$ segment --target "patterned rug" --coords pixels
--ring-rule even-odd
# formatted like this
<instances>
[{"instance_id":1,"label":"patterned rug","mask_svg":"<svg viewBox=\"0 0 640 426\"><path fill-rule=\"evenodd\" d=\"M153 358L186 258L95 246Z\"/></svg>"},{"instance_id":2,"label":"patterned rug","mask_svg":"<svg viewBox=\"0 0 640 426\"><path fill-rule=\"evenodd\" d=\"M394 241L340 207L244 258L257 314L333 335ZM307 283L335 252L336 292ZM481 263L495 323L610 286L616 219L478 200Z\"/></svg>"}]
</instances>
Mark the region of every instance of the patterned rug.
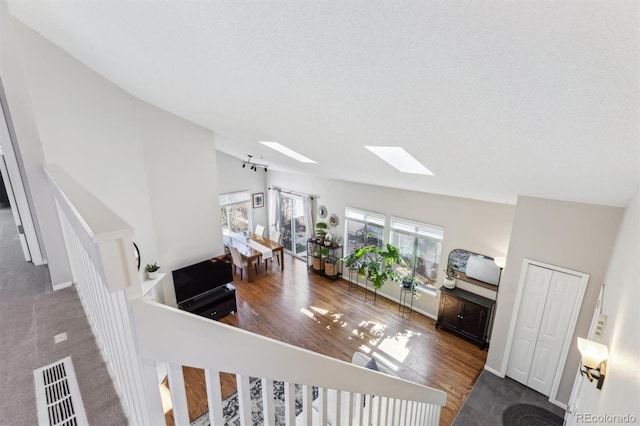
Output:
<instances>
[{"instance_id":1,"label":"patterned rug","mask_svg":"<svg viewBox=\"0 0 640 426\"><path fill-rule=\"evenodd\" d=\"M508 426L559 426L563 425L563 419L559 416L543 408L534 405L521 403L508 406L503 413L503 425Z\"/></svg>"},{"instance_id":2,"label":"patterned rug","mask_svg":"<svg viewBox=\"0 0 640 426\"><path fill-rule=\"evenodd\" d=\"M252 424L255 426L261 426L265 423L263 417L262 381L258 379L252 379L250 385ZM223 401L222 406L226 426L242 426L240 421L238 397L237 393L234 393ZM284 382L273 381L274 399L274 404L276 416L276 425L285 425ZM295 384L295 398L296 416L302 411L302 403L303 399L302 386ZM210 426L209 414L208 412L191 422L191 426ZM313 387L312 397L315 401L318 395L317 388Z\"/></svg>"}]
</instances>

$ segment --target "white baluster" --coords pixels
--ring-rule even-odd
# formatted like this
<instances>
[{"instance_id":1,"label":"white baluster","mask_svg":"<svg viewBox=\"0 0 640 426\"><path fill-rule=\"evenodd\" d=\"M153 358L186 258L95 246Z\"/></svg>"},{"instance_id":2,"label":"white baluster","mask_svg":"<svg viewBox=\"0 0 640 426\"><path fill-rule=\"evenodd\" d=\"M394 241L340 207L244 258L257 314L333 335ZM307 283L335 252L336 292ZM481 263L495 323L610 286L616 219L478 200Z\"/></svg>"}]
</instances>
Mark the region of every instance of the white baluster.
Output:
<instances>
[{"instance_id":1,"label":"white baluster","mask_svg":"<svg viewBox=\"0 0 640 426\"><path fill-rule=\"evenodd\" d=\"M182 366L171 363L167 363L167 367L169 384L173 408L174 421L176 426L183 426L181 425L190 426L186 394Z\"/></svg>"},{"instance_id":2,"label":"white baluster","mask_svg":"<svg viewBox=\"0 0 640 426\"><path fill-rule=\"evenodd\" d=\"M222 405L222 401L220 377L219 371L205 369L205 379L209 413L209 421L212 426L223 426L224 424Z\"/></svg>"},{"instance_id":3,"label":"white baluster","mask_svg":"<svg viewBox=\"0 0 640 426\"><path fill-rule=\"evenodd\" d=\"M327 388L318 388L318 401L320 409L319 411L320 417L320 425L327 425Z\"/></svg>"},{"instance_id":4,"label":"white baluster","mask_svg":"<svg viewBox=\"0 0 640 426\"><path fill-rule=\"evenodd\" d=\"M263 378L262 381L263 410L264 426L275 426L275 406L274 401L273 380Z\"/></svg>"},{"instance_id":5,"label":"white baluster","mask_svg":"<svg viewBox=\"0 0 640 426\"><path fill-rule=\"evenodd\" d=\"M295 425L295 384L285 382L284 386L285 392L285 421L286 425Z\"/></svg>"},{"instance_id":6,"label":"white baluster","mask_svg":"<svg viewBox=\"0 0 640 426\"><path fill-rule=\"evenodd\" d=\"M244 375L240 374L236 374L237 390L238 399L239 405L240 421L242 425L248 425L252 424L251 404L250 391L250 387L249 376Z\"/></svg>"}]
</instances>

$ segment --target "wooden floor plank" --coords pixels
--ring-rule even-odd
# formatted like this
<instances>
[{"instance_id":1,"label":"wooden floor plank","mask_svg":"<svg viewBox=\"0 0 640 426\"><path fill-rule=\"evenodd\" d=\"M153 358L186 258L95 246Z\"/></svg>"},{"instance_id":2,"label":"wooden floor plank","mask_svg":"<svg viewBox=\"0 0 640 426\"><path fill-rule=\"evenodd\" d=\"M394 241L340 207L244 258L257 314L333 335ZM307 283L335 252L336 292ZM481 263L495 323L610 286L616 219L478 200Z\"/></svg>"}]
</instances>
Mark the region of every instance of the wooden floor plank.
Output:
<instances>
[{"instance_id":1,"label":"wooden floor plank","mask_svg":"<svg viewBox=\"0 0 640 426\"><path fill-rule=\"evenodd\" d=\"M442 330L435 330L435 320L414 312L409 318L402 318L396 302L378 296L375 306L370 295L365 303L363 289L353 289L350 293L348 282L341 280L333 282L306 269L306 263L286 254L284 272L273 266L265 273L264 267L254 282L240 281L239 275L234 278L237 293L238 313L224 317L221 322L349 362L355 350L373 354L378 360L394 370L402 378L445 391L448 395L447 404L441 412L441 425L450 425L485 365L486 353L475 345ZM202 370L185 367L185 380L191 420L207 411L207 406L204 374ZM235 380L232 375L221 374L223 399L235 392ZM170 409L167 413L167 424L174 424Z\"/></svg>"}]
</instances>

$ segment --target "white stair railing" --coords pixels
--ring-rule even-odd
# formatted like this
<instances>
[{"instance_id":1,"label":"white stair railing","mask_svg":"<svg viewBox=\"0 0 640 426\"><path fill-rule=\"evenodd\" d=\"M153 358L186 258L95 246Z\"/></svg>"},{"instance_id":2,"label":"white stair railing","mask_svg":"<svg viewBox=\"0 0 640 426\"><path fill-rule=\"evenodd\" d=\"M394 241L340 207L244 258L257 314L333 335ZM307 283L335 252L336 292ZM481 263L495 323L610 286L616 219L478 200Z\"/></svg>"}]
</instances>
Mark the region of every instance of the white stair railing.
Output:
<instances>
[{"instance_id":1,"label":"white stair railing","mask_svg":"<svg viewBox=\"0 0 640 426\"><path fill-rule=\"evenodd\" d=\"M284 343L150 301L138 300L132 302L132 310L138 331L140 355L145 359L169 363L169 386L173 390L172 378L182 387L182 365L205 369L208 380L208 396L211 419L219 418L222 412L220 394L216 380L220 371L237 375L241 417L251 424L250 401L248 397L249 377L266 380L265 389L271 389L272 380L285 381L285 390L290 390L285 398L285 406L288 410L287 424L295 424L295 405L291 388L293 384L304 385L303 424L312 425L317 416L318 424L328 424L321 414L329 407L326 390L331 392L335 401L337 390L343 391L350 402L330 404L337 409L359 407L351 414L332 413L334 419L355 419L356 424L438 424L441 406L446 403L446 394L441 391L377 372ZM173 395L174 418L178 424L188 424L187 403L181 388L179 395ZM310 393L312 386L319 388L320 401L316 417L309 408L311 402Z\"/></svg>"},{"instance_id":2,"label":"white stair railing","mask_svg":"<svg viewBox=\"0 0 640 426\"><path fill-rule=\"evenodd\" d=\"M81 301L124 411L132 425L154 425L164 421L160 399L150 399L154 394L144 388L154 386L150 378L157 375L143 365L138 355L135 330L133 329L129 301L141 297L140 283L134 263L133 230L128 224L101 202L58 166L49 164L46 169L55 199L75 284Z\"/></svg>"},{"instance_id":3,"label":"white stair railing","mask_svg":"<svg viewBox=\"0 0 640 426\"><path fill-rule=\"evenodd\" d=\"M82 302L130 423L134 425L156 425L165 423L156 371L158 364L166 368L173 404L173 416L176 425L190 425L182 365L205 369L208 409L212 425L223 425L220 372L236 374L240 419L243 425L251 425L251 378L262 380L263 415L266 426L275 424L275 397L273 393L273 380L284 382L285 424L424 425L437 425L447 396L444 392L357 366L169 307L142 299L139 279L134 265L131 227L57 166L46 166L56 200L74 276ZM302 412L296 418L295 383L302 386ZM318 397L313 401L314 387Z\"/></svg>"}]
</instances>

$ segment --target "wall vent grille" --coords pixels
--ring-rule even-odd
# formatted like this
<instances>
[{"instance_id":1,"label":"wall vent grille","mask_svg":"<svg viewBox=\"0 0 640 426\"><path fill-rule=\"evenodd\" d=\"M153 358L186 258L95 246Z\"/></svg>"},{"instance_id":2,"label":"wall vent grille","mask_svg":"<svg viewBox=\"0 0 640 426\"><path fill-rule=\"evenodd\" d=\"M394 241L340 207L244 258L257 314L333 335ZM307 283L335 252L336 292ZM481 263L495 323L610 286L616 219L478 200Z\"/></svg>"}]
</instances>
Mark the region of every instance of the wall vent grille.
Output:
<instances>
[{"instance_id":1,"label":"wall vent grille","mask_svg":"<svg viewBox=\"0 0 640 426\"><path fill-rule=\"evenodd\" d=\"M34 370L39 426L80 426L88 424L71 358L67 357L57 362Z\"/></svg>"}]
</instances>

